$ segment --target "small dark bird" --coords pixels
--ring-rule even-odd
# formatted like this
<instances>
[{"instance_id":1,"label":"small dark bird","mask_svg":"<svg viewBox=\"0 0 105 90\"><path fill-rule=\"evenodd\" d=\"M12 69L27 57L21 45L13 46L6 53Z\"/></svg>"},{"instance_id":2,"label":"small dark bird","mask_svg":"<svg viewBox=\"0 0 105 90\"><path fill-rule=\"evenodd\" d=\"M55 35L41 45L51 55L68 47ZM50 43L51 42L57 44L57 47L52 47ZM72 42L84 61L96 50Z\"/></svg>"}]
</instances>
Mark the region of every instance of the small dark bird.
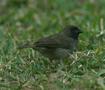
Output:
<instances>
[{"instance_id":1,"label":"small dark bird","mask_svg":"<svg viewBox=\"0 0 105 90\"><path fill-rule=\"evenodd\" d=\"M32 44L31 45L29 44L24 45L19 47L19 49L28 48L33 48L33 49L38 51L42 54L50 59L63 59L69 57L70 54L74 52L72 51L75 51L77 46L79 34L82 32L78 27L74 26L68 26L61 32L56 34L43 38Z\"/></svg>"}]
</instances>

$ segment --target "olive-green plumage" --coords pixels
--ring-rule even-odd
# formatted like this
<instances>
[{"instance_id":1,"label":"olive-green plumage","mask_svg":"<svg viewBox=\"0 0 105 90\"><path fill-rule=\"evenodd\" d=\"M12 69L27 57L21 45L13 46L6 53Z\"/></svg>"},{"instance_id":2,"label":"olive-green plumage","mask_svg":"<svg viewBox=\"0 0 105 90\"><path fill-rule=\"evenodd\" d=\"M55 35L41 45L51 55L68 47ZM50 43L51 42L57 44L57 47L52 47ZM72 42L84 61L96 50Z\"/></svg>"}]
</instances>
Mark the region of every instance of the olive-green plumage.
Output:
<instances>
[{"instance_id":1,"label":"olive-green plumage","mask_svg":"<svg viewBox=\"0 0 105 90\"><path fill-rule=\"evenodd\" d=\"M67 57L74 51L75 51L77 46L79 34L81 33L81 31L78 27L74 26L66 26L68 27L64 28L65 29L61 32L48 37L43 38L34 43L30 45L25 45L18 47L21 48L33 48L33 49L38 51L44 55L45 56L49 58L50 59L62 59Z\"/></svg>"}]
</instances>

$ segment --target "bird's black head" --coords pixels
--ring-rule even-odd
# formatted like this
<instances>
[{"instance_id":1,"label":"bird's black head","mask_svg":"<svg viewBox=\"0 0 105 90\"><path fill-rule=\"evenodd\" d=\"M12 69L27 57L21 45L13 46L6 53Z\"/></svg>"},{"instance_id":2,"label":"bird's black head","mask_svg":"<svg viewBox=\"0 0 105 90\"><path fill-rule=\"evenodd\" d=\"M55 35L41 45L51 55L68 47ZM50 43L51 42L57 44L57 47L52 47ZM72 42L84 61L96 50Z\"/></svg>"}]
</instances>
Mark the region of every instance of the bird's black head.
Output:
<instances>
[{"instance_id":1,"label":"bird's black head","mask_svg":"<svg viewBox=\"0 0 105 90\"><path fill-rule=\"evenodd\" d=\"M78 39L80 33L82 33L82 32L78 27L74 26L67 26L64 31L64 33L74 39Z\"/></svg>"}]
</instances>

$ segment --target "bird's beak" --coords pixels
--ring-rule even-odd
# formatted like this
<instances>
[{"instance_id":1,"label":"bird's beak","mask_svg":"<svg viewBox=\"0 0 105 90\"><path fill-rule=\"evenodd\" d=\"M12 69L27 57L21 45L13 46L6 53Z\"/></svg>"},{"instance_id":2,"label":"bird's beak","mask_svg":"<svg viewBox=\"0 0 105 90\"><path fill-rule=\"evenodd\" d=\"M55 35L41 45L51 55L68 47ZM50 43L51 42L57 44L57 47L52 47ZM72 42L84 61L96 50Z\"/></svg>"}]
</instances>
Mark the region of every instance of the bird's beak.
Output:
<instances>
[{"instance_id":1,"label":"bird's beak","mask_svg":"<svg viewBox=\"0 0 105 90\"><path fill-rule=\"evenodd\" d=\"M79 33L83 33L84 32L80 30Z\"/></svg>"}]
</instances>

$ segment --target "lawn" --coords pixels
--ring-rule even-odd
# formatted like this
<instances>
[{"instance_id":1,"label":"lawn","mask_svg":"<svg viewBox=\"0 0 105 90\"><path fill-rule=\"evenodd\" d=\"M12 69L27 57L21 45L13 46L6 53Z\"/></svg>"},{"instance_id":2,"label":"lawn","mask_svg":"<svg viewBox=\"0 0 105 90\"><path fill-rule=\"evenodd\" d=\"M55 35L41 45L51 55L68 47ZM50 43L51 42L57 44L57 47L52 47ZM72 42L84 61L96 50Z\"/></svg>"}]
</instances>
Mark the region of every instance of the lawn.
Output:
<instances>
[{"instance_id":1,"label":"lawn","mask_svg":"<svg viewBox=\"0 0 105 90\"><path fill-rule=\"evenodd\" d=\"M105 0L7 0L1 0L0 9L0 90L105 90ZM53 64L49 59L44 57L39 53L29 48L30 49L25 49L21 50L17 49L18 46L27 42L30 41L34 42L43 37L44 37L57 33L58 33L67 25L76 25L82 29L83 33L80 35L79 40L77 51L71 55L71 57L67 60L62 61L58 61Z\"/></svg>"}]
</instances>

